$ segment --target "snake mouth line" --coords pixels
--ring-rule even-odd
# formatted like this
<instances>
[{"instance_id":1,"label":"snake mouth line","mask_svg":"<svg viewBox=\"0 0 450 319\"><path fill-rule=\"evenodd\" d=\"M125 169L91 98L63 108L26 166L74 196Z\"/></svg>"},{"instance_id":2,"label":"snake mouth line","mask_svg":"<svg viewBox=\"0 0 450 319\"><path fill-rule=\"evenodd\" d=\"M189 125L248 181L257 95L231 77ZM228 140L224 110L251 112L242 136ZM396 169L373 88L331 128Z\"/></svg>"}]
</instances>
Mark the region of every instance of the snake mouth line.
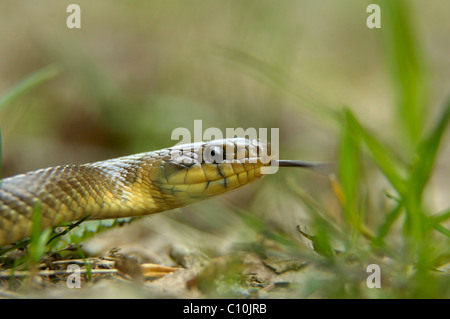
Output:
<instances>
[{"instance_id":1,"label":"snake mouth line","mask_svg":"<svg viewBox=\"0 0 450 319\"><path fill-rule=\"evenodd\" d=\"M259 169L260 167L249 169L242 172L231 175L225 177L221 174L221 178L217 178L194 183L158 183L158 187L162 190L173 192L183 192L194 195L200 195L202 194L211 196L224 193L246 185L261 178L262 176Z\"/></svg>"}]
</instances>

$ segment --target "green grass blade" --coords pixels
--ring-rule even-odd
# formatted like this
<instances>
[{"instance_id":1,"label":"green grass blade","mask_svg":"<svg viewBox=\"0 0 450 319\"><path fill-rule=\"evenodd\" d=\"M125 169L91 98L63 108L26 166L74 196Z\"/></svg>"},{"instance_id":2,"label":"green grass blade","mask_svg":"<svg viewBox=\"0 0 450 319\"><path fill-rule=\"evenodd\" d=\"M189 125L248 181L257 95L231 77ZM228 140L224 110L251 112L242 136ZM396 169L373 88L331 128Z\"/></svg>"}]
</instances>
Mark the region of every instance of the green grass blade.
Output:
<instances>
[{"instance_id":1,"label":"green grass blade","mask_svg":"<svg viewBox=\"0 0 450 319\"><path fill-rule=\"evenodd\" d=\"M35 87L57 76L60 72L60 68L55 65L49 65L34 72L26 77L17 84L7 92L0 98L0 110L7 105L17 98L23 95Z\"/></svg>"},{"instance_id":2,"label":"green grass blade","mask_svg":"<svg viewBox=\"0 0 450 319\"><path fill-rule=\"evenodd\" d=\"M450 119L450 102L444 110L443 114L437 124L430 133L418 146L414 163L410 170L410 174L406 184L408 192L403 199L407 214L407 218L405 221L405 228L406 234L414 240L414 245L419 245L424 239L431 227L447 235L448 231L444 227L437 223L428 223L428 218L425 213L422 206L423 192L432 172L442 136L447 126Z\"/></svg>"},{"instance_id":3,"label":"green grass blade","mask_svg":"<svg viewBox=\"0 0 450 319\"><path fill-rule=\"evenodd\" d=\"M38 263L45 252L47 242L49 237L51 233L51 229L48 228L42 231L42 208L41 203L36 203L34 206L34 210L32 218L32 231L29 248L30 258L31 263L34 265Z\"/></svg>"},{"instance_id":4,"label":"green grass blade","mask_svg":"<svg viewBox=\"0 0 450 319\"><path fill-rule=\"evenodd\" d=\"M343 203L346 220L357 229L360 222L360 218L357 214L357 208L359 184L360 177L359 170L360 166L359 151L359 140L352 135L349 127L344 118L339 150L338 179L344 195Z\"/></svg>"},{"instance_id":5,"label":"green grass blade","mask_svg":"<svg viewBox=\"0 0 450 319\"><path fill-rule=\"evenodd\" d=\"M424 189L429 179L432 172L439 147L443 135L450 121L450 100L446 106L440 119L437 124L427 137L419 144L416 157L417 159L413 166L410 178L411 187L414 187L415 195L417 198L421 198Z\"/></svg>"},{"instance_id":6,"label":"green grass blade","mask_svg":"<svg viewBox=\"0 0 450 319\"><path fill-rule=\"evenodd\" d=\"M2 179L2 141L1 128L0 130L0 185L1 187Z\"/></svg>"},{"instance_id":7,"label":"green grass blade","mask_svg":"<svg viewBox=\"0 0 450 319\"><path fill-rule=\"evenodd\" d=\"M230 63L241 71L254 77L261 81L278 89L297 101L312 114L323 120L327 121L333 125L335 125L339 115L336 111L327 104L318 99L319 94L314 95L305 93L311 89L301 91L300 88L305 86L297 83L290 77L287 71L270 63L248 53L235 48L219 47L217 51L212 53L224 58L226 62Z\"/></svg>"},{"instance_id":8,"label":"green grass blade","mask_svg":"<svg viewBox=\"0 0 450 319\"><path fill-rule=\"evenodd\" d=\"M384 239L389 232L391 228L394 223L398 218L402 212L403 205L397 205L392 211L388 213L383 223L379 228L376 236L372 243L374 247L382 247L383 245Z\"/></svg>"},{"instance_id":9,"label":"green grass blade","mask_svg":"<svg viewBox=\"0 0 450 319\"><path fill-rule=\"evenodd\" d=\"M426 100L427 90L424 73L425 71L423 60L418 49L419 45L412 31L412 25L410 20L408 6L406 1L400 0L393 1L387 0L380 3L383 11L383 26L381 29L384 41L384 49L389 70L393 85L396 98L395 104L397 109L399 123L404 130L405 135L411 146L415 145L421 136L427 116Z\"/></svg>"},{"instance_id":10,"label":"green grass blade","mask_svg":"<svg viewBox=\"0 0 450 319\"><path fill-rule=\"evenodd\" d=\"M382 144L376 137L368 132L358 121L350 110L345 111L346 120L352 135L361 139L367 147L372 157L388 179L394 188L402 195L405 191L404 178L399 174L402 170L402 166L391 154L387 147Z\"/></svg>"},{"instance_id":11,"label":"green grass blade","mask_svg":"<svg viewBox=\"0 0 450 319\"><path fill-rule=\"evenodd\" d=\"M449 219L450 219L450 210L443 213L437 215L433 217L434 222L439 223L443 222Z\"/></svg>"},{"instance_id":12,"label":"green grass blade","mask_svg":"<svg viewBox=\"0 0 450 319\"><path fill-rule=\"evenodd\" d=\"M450 230L449 230L443 226L439 224L435 224L437 225L434 225L434 228L438 231L445 235L446 236L450 238Z\"/></svg>"},{"instance_id":13,"label":"green grass blade","mask_svg":"<svg viewBox=\"0 0 450 319\"><path fill-rule=\"evenodd\" d=\"M450 237L450 232L448 229L441 225L441 223L447 221L449 218L450 220L450 210L440 214L430 217L429 221L434 229L440 232L448 237Z\"/></svg>"}]
</instances>

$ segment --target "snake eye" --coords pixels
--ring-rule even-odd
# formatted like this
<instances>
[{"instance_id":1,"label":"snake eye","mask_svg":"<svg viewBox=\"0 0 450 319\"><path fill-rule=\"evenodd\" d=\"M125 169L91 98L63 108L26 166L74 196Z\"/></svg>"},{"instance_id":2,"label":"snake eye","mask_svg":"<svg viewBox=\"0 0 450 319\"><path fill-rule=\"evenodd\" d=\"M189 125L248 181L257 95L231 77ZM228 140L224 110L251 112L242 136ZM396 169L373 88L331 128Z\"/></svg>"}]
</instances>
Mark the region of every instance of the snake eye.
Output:
<instances>
[{"instance_id":1,"label":"snake eye","mask_svg":"<svg viewBox=\"0 0 450 319\"><path fill-rule=\"evenodd\" d=\"M223 148L217 145L213 145L213 146L205 148L204 155L205 162L210 163L222 163L225 158L225 154L224 153Z\"/></svg>"}]
</instances>

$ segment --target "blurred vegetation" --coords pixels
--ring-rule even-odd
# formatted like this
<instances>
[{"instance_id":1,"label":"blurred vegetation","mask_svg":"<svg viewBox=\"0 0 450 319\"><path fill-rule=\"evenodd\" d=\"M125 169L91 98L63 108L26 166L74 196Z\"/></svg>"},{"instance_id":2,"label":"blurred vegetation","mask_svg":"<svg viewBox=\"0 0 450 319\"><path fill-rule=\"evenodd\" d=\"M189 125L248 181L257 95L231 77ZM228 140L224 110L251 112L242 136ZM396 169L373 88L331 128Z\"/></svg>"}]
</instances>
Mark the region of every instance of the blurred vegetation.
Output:
<instances>
[{"instance_id":1,"label":"blurred vegetation","mask_svg":"<svg viewBox=\"0 0 450 319\"><path fill-rule=\"evenodd\" d=\"M382 29L372 30L365 26L369 1L232 1L224 3L199 1L179 2L135 2L77 1L82 9L82 30L70 30L65 27L67 2L53 3L4 2L0 4L0 36L4 39L0 51L0 124L2 135L4 176L52 165L89 162L171 146L171 131L179 126L193 130L193 120L202 119L204 127L280 128L280 158L337 162L336 174L331 176L286 169L234 194L168 214L166 218L179 228L181 241L197 247L212 257L234 251L250 251L266 258L270 255L306 260L327 276L312 275L301 285L294 280L285 297L374 298L450 298L449 237L450 202L448 198L450 169L446 160L450 152L447 128L450 116L448 20L445 13L450 5L444 1L375 1L382 7ZM222 282L213 285L218 273L205 271L206 293L211 296L243 297L237 264L235 259L220 273L227 274ZM368 289L365 284L367 264L381 265L382 289ZM205 235L221 238L208 245ZM34 245L41 250L32 256L42 256L42 245Z\"/></svg>"}]
</instances>

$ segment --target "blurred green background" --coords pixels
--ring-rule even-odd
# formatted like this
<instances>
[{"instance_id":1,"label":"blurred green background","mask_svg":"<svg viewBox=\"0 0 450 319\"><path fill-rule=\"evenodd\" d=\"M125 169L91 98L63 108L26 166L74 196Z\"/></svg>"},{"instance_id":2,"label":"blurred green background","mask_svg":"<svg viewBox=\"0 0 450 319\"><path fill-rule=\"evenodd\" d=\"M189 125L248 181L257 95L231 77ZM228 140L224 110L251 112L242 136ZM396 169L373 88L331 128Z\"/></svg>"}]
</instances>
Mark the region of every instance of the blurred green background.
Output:
<instances>
[{"instance_id":1,"label":"blurred green background","mask_svg":"<svg viewBox=\"0 0 450 319\"><path fill-rule=\"evenodd\" d=\"M440 110L448 98L450 79L449 2L442 0L407 2L388 13L388 2L348 0L218 1L76 1L81 8L81 29L68 29L66 8L72 1L1 1L0 6L0 98L8 95L20 82L34 74L36 82L0 108L4 177L52 165L89 162L167 147L177 143L170 140L172 130L178 127L193 129L194 120L203 119L203 127L234 128L280 128L280 158L318 161L336 161L339 157L342 107L348 107L364 126L373 131L406 162L423 132L439 119ZM243 210L262 221L264 230L281 232L301 246L304 242L294 225L308 228L311 217L299 201L285 185L289 181L302 189L319 203L329 219L341 224L342 214L340 204L326 176L295 170L284 170L243 190L212 201L149 219L146 224L168 225L175 220L204 233L197 237L177 224L179 241L200 248L213 256L225 253L237 242L252 242L258 238L258 231L248 232L248 227L230 206ZM391 189L389 182L374 170L373 162L363 162L361 194L370 205L364 216L367 225L377 227L383 222L390 200L383 191ZM449 208L450 149L447 134L443 139L436 165L426 196L427 204L434 212ZM382 5L381 29L368 29L366 7L373 2ZM398 37L405 39L403 46L396 47ZM209 235L219 239L205 241L205 231ZM411 115L411 121L401 120Z\"/></svg>"}]
</instances>

